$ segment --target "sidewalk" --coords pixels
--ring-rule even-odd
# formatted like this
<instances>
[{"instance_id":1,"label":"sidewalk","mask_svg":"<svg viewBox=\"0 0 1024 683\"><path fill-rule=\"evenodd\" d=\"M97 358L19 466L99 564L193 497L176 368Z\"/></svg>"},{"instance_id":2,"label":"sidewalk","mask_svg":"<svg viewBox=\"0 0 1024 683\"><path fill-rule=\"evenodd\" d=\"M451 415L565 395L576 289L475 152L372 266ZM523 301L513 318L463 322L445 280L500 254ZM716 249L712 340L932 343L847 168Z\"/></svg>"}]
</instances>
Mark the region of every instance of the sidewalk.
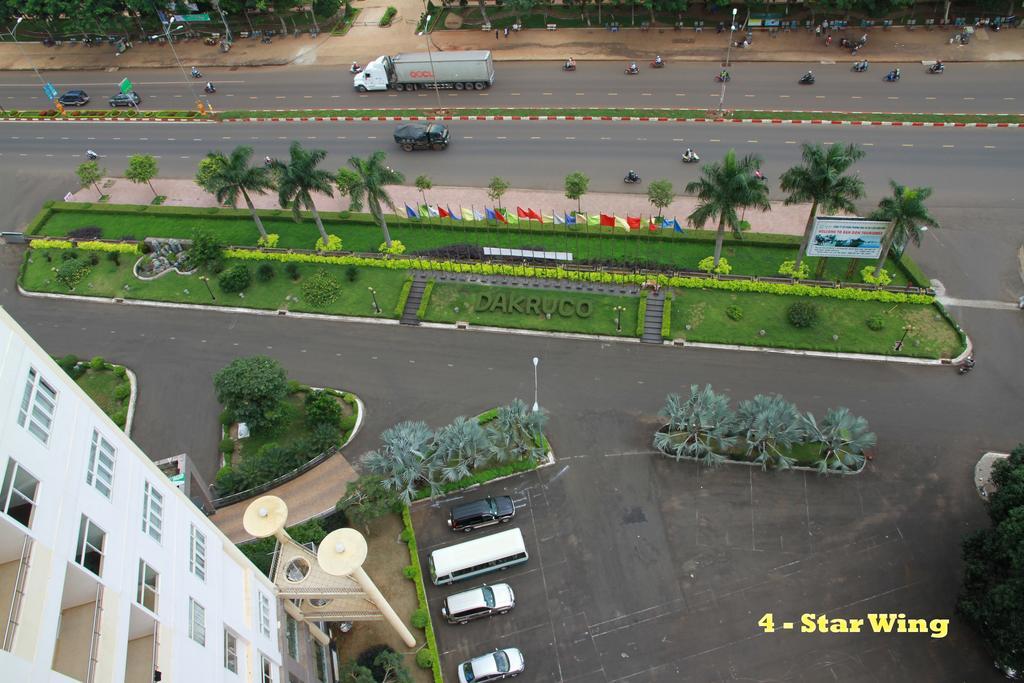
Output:
<instances>
[{"instance_id":1,"label":"sidewalk","mask_svg":"<svg viewBox=\"0 0 1024 683\"><path fill-rule=\"evenodd\" d=\"M773 201L771 212L747 211L744 218L751 223L751 232L802 235L810 208L810 204L785 205L780 201ZM611 193L591 192L583 196L582 209L593 214L602 212L623 217L641 215L645 218L657 213L642 193ZM576 210L576 204L559 191L510 189L502 199L502 206L508 208L531 208L543 214ZM472 208L482 213L485 207L494 207L484 188L436 186L426 193L426 202L459 211L459 207ZM210 207L217 206L214 197L198 188L192 180L156 178L152 182L158 193L167 197L164 206L189 206ZM154 196L147 184L138 184L122 179L109 178L101 181L102 192L109 195L111 204L149 204ZM388 190L397 208L404 213L403 205L408 204L414 208L424 202L420 192L414 186L389 186ZM676 218L685 228L685 218L697 205L694 197L679 197L662 213L665 218ZM348 207L348 200L320 196L315 197L318 210L334 213ZM280 209L275 194L265 194L251 197L258 209ZM92 185L73 192L73 201L96 202L99 196ZM713 230L718 223L706 227Z\"/></svg>"},{"instance_id":2,"label":"sidewalk","mask_svg":"<svg viewBox=\"0 0 1024 683\"><path fill-rule=\"evenodd\" d=\"M379 55L425 50L424 39L414 33L423 6L416 0L369 0L359 3L360 14L347 36L294 37L276 38L267 46L254 39L239 39L228 54L196 40L174 46L183 65L238 66L300 65L347 66L354 60L363 63ZM466 30L432 32L432 44L439 50L491 49L496 60L563 60L569 54L580 60L645 60L657 53L670 61L718 61L723 59L729 36L708 29L702 32L656 28L648 32L623 27L617 34L596 27L550 31L536 29L524 30L496 40L492 31ZM978 30L966 46L948 44L953 30L917 28L910 32L906 28L868 29L869 42L859 55L875 62L900 62L942 59L946 61L1024 61L1024 29ZM0 70L29 70L33 65L42 70L56 70L173 67L177 66L169 46L139 44L117 57L112 47L65 46L48 48L39 43L20 42L24 56L12 42L0 43ZM766 61L851 61L849 51L838 47L839 36L859 37L865 30L855 27L836 35L830 48L806 30L770 36L762 31L755 33L751 48L732 50L731 59L737 62ZM376 26L386 4L394 5L399 11L390 28Z\"/></svg>"}]
</instances>

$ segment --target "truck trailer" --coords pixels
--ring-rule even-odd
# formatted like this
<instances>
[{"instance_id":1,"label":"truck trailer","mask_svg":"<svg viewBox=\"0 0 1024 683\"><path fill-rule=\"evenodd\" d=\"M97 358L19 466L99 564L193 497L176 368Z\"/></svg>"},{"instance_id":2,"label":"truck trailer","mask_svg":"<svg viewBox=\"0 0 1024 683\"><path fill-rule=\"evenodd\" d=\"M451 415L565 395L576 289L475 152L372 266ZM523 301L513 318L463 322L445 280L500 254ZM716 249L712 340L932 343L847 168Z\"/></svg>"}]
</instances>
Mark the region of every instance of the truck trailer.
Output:
<instances>
[{"instance_id":1,"label":"truck trailer","mask_svg":"<svg viewBox=\"0 0 1024 683\"><path fill-rule=\"evenodd\" d=\"M491 52L485 50L424 53L403 53L392 56L381 56L367 64L364 70L354 76L353 83L355 89L360 92L393 89L399 91L435 87L435 81L438 88L461 90L483 90L493 84L495 75Z\"/></svg>"}]
</instances>

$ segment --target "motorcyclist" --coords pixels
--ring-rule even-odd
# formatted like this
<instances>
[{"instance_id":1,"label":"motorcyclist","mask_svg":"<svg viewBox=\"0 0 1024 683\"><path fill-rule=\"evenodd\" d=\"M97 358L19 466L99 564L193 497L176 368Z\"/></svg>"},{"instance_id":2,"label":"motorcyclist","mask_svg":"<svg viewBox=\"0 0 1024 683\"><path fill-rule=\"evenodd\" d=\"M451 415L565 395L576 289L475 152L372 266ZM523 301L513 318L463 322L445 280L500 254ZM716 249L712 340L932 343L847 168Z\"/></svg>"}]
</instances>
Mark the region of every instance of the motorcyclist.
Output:
<instances>
[{"instance_id":1,"label":"motorcyclist","mask_svg":"<svg viewBox=\"0 0 1024 683\"><path fill-rule=\"evenodd\" d=\"M205 91L208 93L214 93L216 89L212 83L212 82L208 81L205 86Z\"/></svg>"},{"instance_id":2,"label":"motorcyclist","mask_svg":"<svg viewBox=\"0 0 1024 683\"><path fill-rule=\"evenodd\" d=\"M639 177L635 170L628 170L626 176L627 180L632 182L637 181Z\"/></svg>"},{"instance_id":3,"label":"motorcyclist","mask_svg":"<svg viewBox=\"0 0 1024 683\"><path fill-rule=\"evenodd\" d=\"M801 81L806 81L808 82L813 80L814 78L813 71L809 70L801 79Z\"/></svg>"},{"instance_id":4,"label":"motorcyclist","mask_svg":"<svg viewBox=\"0 0 1024 683\"><path fill-rule=\"evenodd\" d=\"M270 156L268 155L267 155L264 162L265 166L269 166L272 164L272 160Z\"/></svg>"},{"instance_id":5,"label":"motorcyclist","mask_svg":"<svg viewBox=\"0 0 1024 683\"><path fill-rule=\"evenodd\" d=\"M662 59L660 55L656 55L654 62L655 66L661 66L663 63Z\"/></svg>"},{"instance_id":6,"label":"motorcyclist","mask_svg":"<svg viewBox=\"0 0 1024 683\"><path fill-rule=\"evenodd\" d=\"M627 70L631 73L636 73L639 71L638 67L635 62L631 62Z\"/></svg>"},{"instance_id":7,"label":"motorcyclist","mask_svg":"<svg viewBox=\"0 0 1024 683\"><path fill-rule=\"evenodd\" d=\"M353 61L351 65L350 70L350 72L354 74L359 72L361 69L358 63L358 62Z\"/></svg>"},{"instance_id":8,"label":"motorcyclist","mask_svg":"<svg viewBox=\"0 0 1024 683\"><path fill-rule=\"evenodd\" d=\"M202 74L201 73L198 69L197 67L193 66L191 69L191 74L193 78L200 78Z\"/></svg>"},{"instance_id":9,"label":"motorcyclist","mask_svg":"<svg viewBox=\"0 0 1024 683\"><path fill-rule=\"evenodd\" d=\"M936 60L936 61L932 68L933 71L939 72L944 70L944 65L942 61L940 60Z\"/></svg>"},{"instance_id":10,"label":"motorcyclist","mask_svg":"<svg viewBox=\"0 0 1024 683\"><path fill-rule=\"evenodd\" d=\"M724 82L724 81L728 81L730 77L728 70L723 69L720 73L719 75L719 79Z\"/></svg>"},{"instance_id":11,"label":"motorcyclist","mask_svg":"<svg viewBox=\"0 0 1024 683\"><path fill-rule=\"evenodd\" d=\"M566 60L565 64L565 68L568 69L574 69L576 66L575 60L571 56Z\"/></svg>"},{"instance_id":12,"label":"motorcyclist","mask_svg":"<svg viewBox=\"0 0 1024 683\"><path fill-rule=\"evenodd\" d=\"M764 181L765 180L765 176L763 174L760 169L755 169L754 173L754 177L758 180L760 181Z\"/></svg>"},{"instance_id":13,"label":"motorcyclist","mask_svg":"<svg viewBox=\"0 0 1024 683\"><path fill-rule=\"evenodd\" d=\"M88 149L86 152L86 156L91 160L95 160L99 158L99 155L94 151L92 149Z\"/></svg>"}]
</instances>

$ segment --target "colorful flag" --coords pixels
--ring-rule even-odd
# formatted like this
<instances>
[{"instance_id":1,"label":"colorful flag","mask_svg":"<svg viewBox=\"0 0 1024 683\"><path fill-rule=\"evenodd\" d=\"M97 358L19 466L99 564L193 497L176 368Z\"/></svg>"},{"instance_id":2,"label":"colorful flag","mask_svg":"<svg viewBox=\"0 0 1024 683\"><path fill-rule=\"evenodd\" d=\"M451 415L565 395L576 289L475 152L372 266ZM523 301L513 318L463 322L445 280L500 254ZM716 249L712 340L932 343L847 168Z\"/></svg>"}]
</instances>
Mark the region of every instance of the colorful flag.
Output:
<instances>
[{"instance_id":1,"label":"colorful flag","mask_svg":"<svg viewBox=\"0 0 1024 683\"><path fill-rule=\"evenodd\" d=\"M443 207L439 206L438 205L437 210L440 218L450 218L451 214Z\"/></svg>"},{"instance_id":2,"label":"colorful flag","mask_svg":"<svg viewBox=\"0 0 1024 683\"><path fill-rule=\"evenodd\" d=\"M449 206L447 211L448 215L452 220L461 221L462 219L459 213L453 212ZM460 212L461 214L461 209Z\"/></svg>"},{"instance_id":3,"label":"colorful flag","mask_svg":"<svg viewBox=\"0 0 1024 683\"><path fill-rule=\"evenodd\" d=\"M658 230L660 226L659 225L656 219L652 217L649 221L649 231L653 232Z\"/></svg>"},{"instance_id":4,"label":"colorful flag","mask_svg":"<svg viewBox=\"0 0 1024 683\"><path fill-rule=\"evenodd\" d=\"M509 210L503 208L500 215L502 215L506 223L510 225L519 225L519 218Z\"/></svg>"},{"instance_id":5,"label":"colorful flag","mask_svg":"<svg viewBox=\"0 0 1024 683\"><path fill-rule=\"evenodd\" d=\"M627 214L626 220L628 225L628 229L632 230L635 229L639 229L641 226L641 216L632 217Z\"/></svg>"},{"instance_id":6,"label":"colorful flag","mask_svg":"<svg viewBox=\"0 0 1024 683\"><path fill-rule=\"evenodd\" d=\"M622 228L628 230L631 228L625 219L616 215L614 218L614 227Z\"/></svg>"},{"instance_id":7,"label":"colorful flag","mask_svg":"<svg viewBox=\"0 0 1024 683\"><path fill-rule=\"evenodd\" d=\"M497 221L504 223L508 223L507 217L500 208L492 212Z\"/></svg>"},{"instance_id":8,"label":"colorful flag","mask_svg":"<svg viewBox=\"0 0 1024 683\"><path fill-rule=\"evenodd\" d=\"M474 209L473 208L473 213L475 221L481 221L485 220L485 216L479 212Z\"/></svg>"},{"instance_id":9,"label":"colorful flag","mask_svg":"<svg viewBox=\"0 0 1024 683\"><path fill-rule=\"evenodd\" d=\"M528 209L528 217L532 220L542 221L542 217L539 213L532 209Z\"/></svg>"},{"instance_id":10,"label":"colorful flag","mask_svg":"<svg viewBox=\"0 0 1024 683\"><path fill-rule=\"evenodd\" d=\"M490 208L486 208L486 219L490 221L494 221L498 220L497 216L497 212Z\"/></svg>"},{"instance_id":11,"label":"colorful flag","mask_svg":"<svg viewBox=\"0 0 1024 683\"><path fill-rule=\"evenodd\" d=\"M542 223L547 224L551 224L555 223L555 216L552 214L543 214Z\"/></svg>"},{"instance_id":12,"label":"colorful flag","mask_svg":"<svg viewBox=\"0 0 1024 683\"><path fill-rule=\"evenodd\" d=\"M437 207L432 205L428 205L429 216L435 218L441 217Z\"/></svg>"},{"instance_id":13,"label":"colorful flag","mask_svg":"<svg viewBox=\"0 0 1024 683\"><path fill-rule=\"evenodd\" d=\"M554 224L558 225L567 224L567 216L560 214L554 214L551 217Z\"/></svg>"},{"instance_id":14,"label":"colorful flag","mask_svg":"<svg viewBox=\"0 0 1024 683\"><path fill-rule=\"evenodd\" d=\"M577 217L575 214L567 213L565 215L565 221L564 221L566 225L575 225L577 222Z\"/></svg>"},{"instance_id":15,"label":"colorful flag","mask_svg":"<svg viewBox=\"0 0 1024 683\"><path fill-rule=\"evenodd\" d=\"M615 227L616 223L616 218L612 215L608 215L601 213L599 217L599 225L609 227Z\"/></svg>"},{"instance_id":16,"label":"colorful flag","mask_svg":"<svg viewBox=\"0 0 1024 683\"><path fill-rule=\"evenodd\" d=\"M474 215L473 209L462 208L461 210L463 219L469 221L478 220L482 220L482 217L478 218Z\"/></svg>"},{"instance_id":17,"label":"colorful flag","mask_svg":"<svg viewBox=\"0 0 1024 683\"><path fill-rule=\"evenodd\" d=\"M419 206L419 214L420 218L430 218L430 211L428 205L424 204Z\"/></svg>"},{"instance_id":18,"label":"colorful flag","mask_svg":"<svg viewBox=\"0 0 1024 683\"><path fill-rule=\"evenodd\" d=\"M407 204L405 204L406 214L408 218L416 219L419 218L419 215L416 210L415 210Z\"/></svg>"},{"instance_id":19,"label":"colorful flag","mask_svg":"<svg viewBox=\"0 0 1024 683\"><path fill-rule=\"evenodd\" d=\"M517 207L516 212L518 218L525 218L529 219L531 217L529 211L524 209L520 207Z\"/></svg>"},{"instance_id":20,"label":"colorful flag","mask_svg":"<svg viewBox=\"0 0 1024 683\"><path fill-rule=\"evenodd\" d=\"M603 214L599 215L589 215L589 213L586 217L586 224L588 227L593 226L599 226L603 224Z\"/></svg>"},{"instance_id":21,"label":"colorful flag","mask_svg":"<svg viewBox=\"0 0 1024 683\"><path fill-rule=\"evenodd\" d=\"M683 231L682 227L676 219L672 219L672 226L675 232L678 232L682 233Z\"/></svg>"}]
</instances>

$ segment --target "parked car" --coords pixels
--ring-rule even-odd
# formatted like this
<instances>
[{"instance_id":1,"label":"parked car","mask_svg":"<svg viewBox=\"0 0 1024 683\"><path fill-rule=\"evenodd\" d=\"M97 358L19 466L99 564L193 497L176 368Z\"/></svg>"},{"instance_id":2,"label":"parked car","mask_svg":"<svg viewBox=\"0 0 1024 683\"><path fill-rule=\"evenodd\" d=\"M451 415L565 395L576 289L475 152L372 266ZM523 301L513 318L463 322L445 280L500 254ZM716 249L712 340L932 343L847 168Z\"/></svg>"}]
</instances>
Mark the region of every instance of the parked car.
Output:
<instances>
[{"instance_id":1,"label":"parked car","mask_svg":"<svg viewBox=\"0 0 1024 683\"><path fill-rule=\"evenodd\" d=\"M58 98L59 103L66 106L82 106L88 103L90 99L88 95L84 90L77 89L67 91Z\"/></svg>"},{"instance_id":2,"label":"parked car","mask_svg":"<svg viewBox=\"0 0 1024 683\"><path fill-rule=\"evenodd\" d=\"M525 661L521 651L515 647L499 649L460 664L458 668L459 683L487 683L517 676L525 670Z\"/></svg>"},{"instance_id":3,"label":"parked car","mask_svg":"<svg viewBox=\"0 0 1024 683\"><path fill-rule=\"evenodd\" d=\"M499 583L490 586L486 584L472 589L449 596L444 600L441 610L442 614L449 623L465 624L472 620L497 614L505 614L515 606L515 596L511 587L505 583Z\"/></svg>"},{"instance_id":4,"label":"parked car","mask_svg":"<svg viewBox=\"0 0 1024 683\"><path fill-rule=\"evenodd\" d=\"M454 506L450 509L448 523L451 530L469 532L477 528L510 521L515 516L515 506L511 496L495 496L464 503Z\"/></svg>"},{"instance_id":5,"label":"parked car","mask_svg":"<svg viewBox=\"0 0 1024 683\"><path fill-rule=\"evenodd\" d=\"M135 91L130 91L126 93L118 93L111 97L108 104L112 107L125 106L137 106L142 102L140 97Z\"/></svg>"}]
</instances>

